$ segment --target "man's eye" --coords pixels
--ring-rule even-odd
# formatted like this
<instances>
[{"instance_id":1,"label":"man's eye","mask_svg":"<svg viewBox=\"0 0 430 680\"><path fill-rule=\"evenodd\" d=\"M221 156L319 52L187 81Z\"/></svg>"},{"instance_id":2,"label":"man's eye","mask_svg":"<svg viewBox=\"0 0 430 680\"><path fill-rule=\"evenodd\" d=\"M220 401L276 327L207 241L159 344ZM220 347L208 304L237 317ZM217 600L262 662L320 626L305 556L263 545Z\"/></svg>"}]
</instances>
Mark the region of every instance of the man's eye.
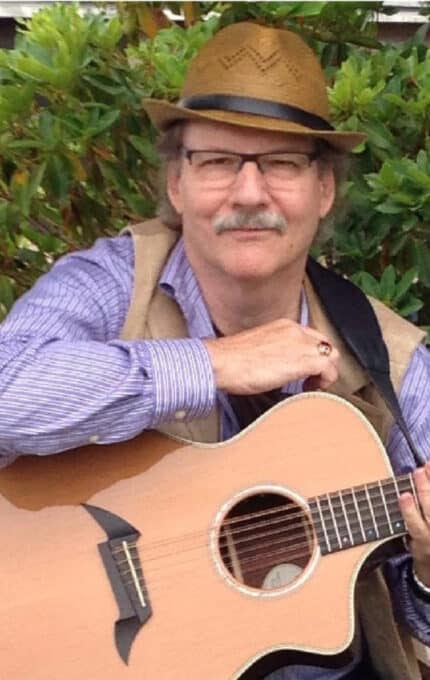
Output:
<instances>
[{"instance_id":1,"label":"man's eye","mask_svg":"<svg viewBox=\"0 0 430 680\"><path fill-rule=\"evenodd\" d=\"M203 160L203 165L210 166L224 166L226 167L233 166L235 161L230 157L214 157Z\"/></svg>"},{"instance_id":2,"label":"man's eye","mask_svg":"<svg viewBox=\"0 0 430 680\"><path fill-rule=\"evenodd\" d=\"M296 168L300 165L299 164L295 159L271 159L270 162L270 166L275 169L290 168Z\"/></svg>"}]
</instances>

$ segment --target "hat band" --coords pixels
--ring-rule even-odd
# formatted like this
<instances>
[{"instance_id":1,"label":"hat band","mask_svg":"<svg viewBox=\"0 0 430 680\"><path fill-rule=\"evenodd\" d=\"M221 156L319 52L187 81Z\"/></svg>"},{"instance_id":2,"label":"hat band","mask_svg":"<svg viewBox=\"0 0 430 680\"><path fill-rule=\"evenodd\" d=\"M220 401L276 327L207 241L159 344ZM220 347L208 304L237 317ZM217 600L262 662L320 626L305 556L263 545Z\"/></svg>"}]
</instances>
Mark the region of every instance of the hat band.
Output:
<instances>
[{"instance_id":1,"label":"hat band","mask_svg":"<svg viewBox=\"0 0 430 680\"><path fill-rule=\"evenodd\" d=\"M182 107L193 110L220 110L251 114L280 119L291 122L296 123L314 130L329 131L335 130L332 125L322 118L296 107L272 101L240 96L232 95L212 94L214 95L200 95L192 96L181 99L177 104Z\"/></svg>"}]
</instances>

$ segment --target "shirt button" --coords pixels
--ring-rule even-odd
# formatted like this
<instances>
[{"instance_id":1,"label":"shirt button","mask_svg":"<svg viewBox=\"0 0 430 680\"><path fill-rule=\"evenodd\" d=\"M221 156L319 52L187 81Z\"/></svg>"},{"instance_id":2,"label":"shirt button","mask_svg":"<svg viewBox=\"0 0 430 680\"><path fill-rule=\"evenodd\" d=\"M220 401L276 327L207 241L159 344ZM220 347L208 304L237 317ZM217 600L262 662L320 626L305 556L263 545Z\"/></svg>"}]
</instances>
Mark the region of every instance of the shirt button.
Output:
<instances>
[{"instance_id":1,"label":"shirt button","mask_svg":"<svg viewBox=\"0 0 430 680\"><path fill-rule=\"evenodd\" d=\"M99 443L99 436L97 435L92 435L89 439L89 443L91 444L95 444Z\"/></svg>"},{"instance_id":2,"label":"shirt button","mask_svg":"<svg viewBox=\"0 0 430 680\"><path fill-rule=\"evenodd\" d=\"M182 420L185 418L186 414L187 413L183 410L179 410L175 412L174 417L177 420Z\"/></svg>"}]
</instances>

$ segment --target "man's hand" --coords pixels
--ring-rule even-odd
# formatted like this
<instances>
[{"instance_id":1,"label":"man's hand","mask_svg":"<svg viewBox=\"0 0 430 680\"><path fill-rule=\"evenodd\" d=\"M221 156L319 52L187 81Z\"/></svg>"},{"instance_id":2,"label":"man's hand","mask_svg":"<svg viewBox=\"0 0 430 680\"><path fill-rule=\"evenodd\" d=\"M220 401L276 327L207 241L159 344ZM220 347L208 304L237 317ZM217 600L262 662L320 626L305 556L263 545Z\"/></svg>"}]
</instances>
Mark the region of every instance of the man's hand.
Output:
<instances>
[{"instance_id":1,"label":"man's hand","mask_svg":"<svg viewBox=\"0 0 430 680\"><path fill-rule=\"evenodd\" d=\"M414 479L421 511L419 510L411 493L404 493L400 495L399 503L403 518L406 524L410 538L409 547L414 560L414 570L419 580L426 586L430 588L430 462L427 462L423 467L414 471L413 475Z\"/></svg>"},{"instance_id":2,"label":"man's hand","mask_svg":"<svg viewBox=\"0 0 430 680\"><path fill-rule=\"evenodd\" d=\"M324 389L337 380L338 372L336 367L339 357L337 349L332 346L329 354L323 355L319 350L319 343L329 343L328 338L317 331L300 325L287 319L281 319L229 336L204 341L209 353L214 371L217 387L231 394L252 395L278 388L298 379L310 379L306 387L314 389Z\"/></svg>"}]
</instances>

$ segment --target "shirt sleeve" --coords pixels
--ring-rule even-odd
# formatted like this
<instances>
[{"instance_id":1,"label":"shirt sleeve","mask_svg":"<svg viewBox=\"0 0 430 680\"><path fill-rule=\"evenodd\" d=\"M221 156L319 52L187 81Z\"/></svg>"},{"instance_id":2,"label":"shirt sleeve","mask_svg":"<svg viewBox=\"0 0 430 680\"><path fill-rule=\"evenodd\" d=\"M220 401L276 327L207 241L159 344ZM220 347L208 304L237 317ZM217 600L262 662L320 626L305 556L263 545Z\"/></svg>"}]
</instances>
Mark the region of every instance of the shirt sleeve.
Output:
<instances>
[{"instance_id":1,"label":"shirt sleeve","mask_svg":"<svg viewBox=\"0 0 430 680\"><path fill-rule=\"evenodd\" d=\"M413 356L403 381L399 401L412 438L416 447L425 460L430 460L430 352L421 345ZM397 619L403 622L415 637L422 641L425 645L430 646L430 601L416 595L411 585L410 572L412 559L409 554L405 553L389 561L385 567L386 576L392 595L394 609ZM414 459L402 434L397 425L394 425L391 431L388 444L388 451L395 473L399 475L412 471L416 466Z\"/></svg>"},{"instance_id":2,"label":"shirt sleeve","mask_svg":"<svg viewBox=\"0 0 430 680\"><path fill-rule=\"evenodd\" d=\"M91 443L111 443L131 438L143 430L153 428L180 413L186 420L206 415L214 404L215 388L211 365L204 343L198 339L122 341L118 338L128 310L133 281L134 252L131 237L121 237L99 240L91 249L65 256L18 301L0 328L0 464L6 464L21 454L49 454Z\"/></svg>"}]
</instances>

